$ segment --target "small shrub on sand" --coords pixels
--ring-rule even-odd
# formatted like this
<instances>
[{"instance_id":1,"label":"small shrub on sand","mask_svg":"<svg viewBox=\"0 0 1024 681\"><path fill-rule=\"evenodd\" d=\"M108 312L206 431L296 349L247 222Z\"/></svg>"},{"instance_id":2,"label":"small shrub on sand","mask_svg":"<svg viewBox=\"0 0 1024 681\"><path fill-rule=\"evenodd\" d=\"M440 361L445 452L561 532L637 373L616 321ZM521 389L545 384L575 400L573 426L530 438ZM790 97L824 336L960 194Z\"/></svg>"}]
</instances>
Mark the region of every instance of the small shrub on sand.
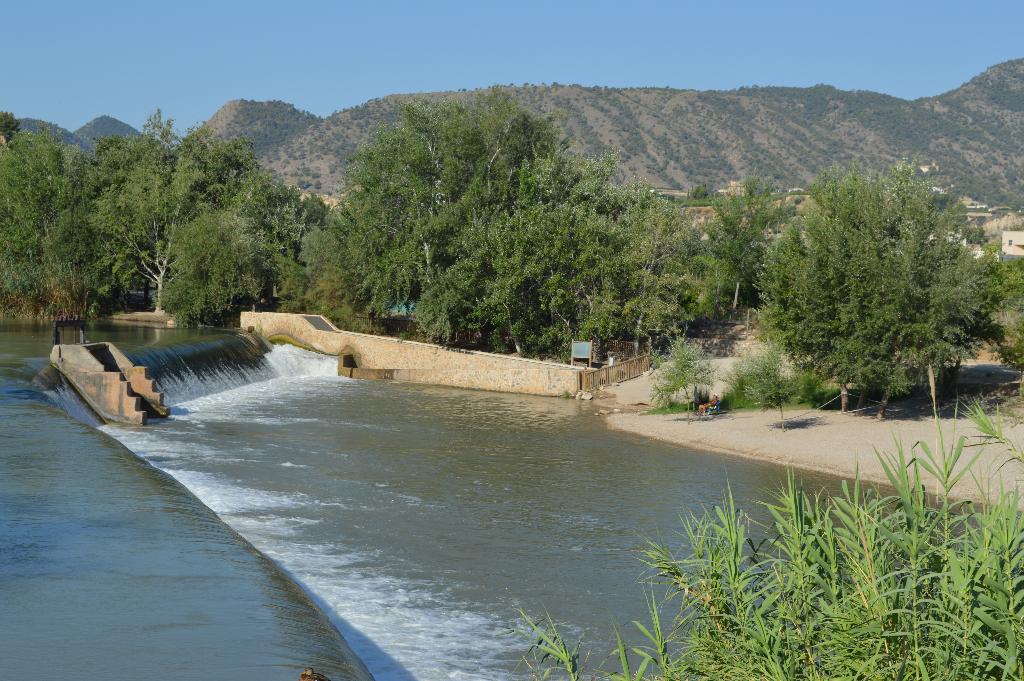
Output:
<instances>
[{"instance_id":1,"label":"small shrub on sand","mask_svg":"<svg viewBox=\"0 0 1024 681\"><path fill-rule=\"evenodd\" d=\"M715 370L706 351L699 345L691 340L680 337L673 343L668 359L661 367L652 388L652 400L657 407L663 408L670 407L681 394L687 397L687 404L692 403L693 392L701 386L710 386L715 380Z\"/></svg>"},{"instance_id":2,"label":"small shrub on sand","mask_svg":"<svg viewBox=\"0 0 1024 681\"><path fill-rule=\"evenodd\" d=\"M743 358L732 371L732 394L738 394L737 387L742 386L742 394L744 401L764 409L778 409L783 430L785 430L784 406L792 402L798 393L799 385L797 379L781 351L773 346L769 346L763 352Z\"/></svg>"}]
</instances>

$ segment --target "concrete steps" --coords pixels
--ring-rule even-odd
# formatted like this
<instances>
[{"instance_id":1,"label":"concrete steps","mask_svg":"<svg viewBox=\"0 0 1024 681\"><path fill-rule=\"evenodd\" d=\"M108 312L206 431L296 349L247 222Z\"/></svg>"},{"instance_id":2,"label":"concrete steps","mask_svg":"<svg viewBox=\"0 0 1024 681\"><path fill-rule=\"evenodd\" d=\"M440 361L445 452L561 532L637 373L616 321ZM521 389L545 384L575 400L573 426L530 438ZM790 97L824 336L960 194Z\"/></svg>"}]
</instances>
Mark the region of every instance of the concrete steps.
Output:
<instances>
[{"instance_id":1,"label":"concrete steps","mask_svg":"<svg viewBox=\"0 0 1024 681\"><path fill-rule=\"evenodd\" d=\"M50 362L67 380L93 411L105 422L144 425L149 417L165 417L170 413L164 402L164 397L145 367L135 365L111 343L90 343L86 344L61 344L53 346L50 356Z\"/></svg>"}]
</instances>

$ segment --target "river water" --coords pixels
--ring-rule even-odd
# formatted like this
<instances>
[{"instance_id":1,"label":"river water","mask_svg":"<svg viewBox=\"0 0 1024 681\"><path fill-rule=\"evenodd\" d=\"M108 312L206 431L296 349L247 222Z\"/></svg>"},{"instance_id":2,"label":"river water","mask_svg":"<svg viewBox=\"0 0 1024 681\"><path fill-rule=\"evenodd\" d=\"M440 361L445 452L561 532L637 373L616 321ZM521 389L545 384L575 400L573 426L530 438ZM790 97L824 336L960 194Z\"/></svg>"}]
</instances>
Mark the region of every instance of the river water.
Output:
<instances>
[{"instance_id":1,"label":"river water","mask_svg":"<svg viewBox=\"0 0 1024 681\"><path fill-rule=\"evenodd\" d=\"M0 563L0 660L18 659L14 669L32 670L39 659L71 670L97 658L117 660L118 668L175 669L163 678L208 678L227 667L273 671L243 678L295 678L292 669L312 663L342 678L360 673L347 662L346 641L378 681L525 678L519 659L529 642L513 632L519 609L564 620L571 635L585 637L598 660L608 648L614 627L642 617L645 591L635 550L647 536L678 542L679 516L717 503L727 483L747 508L782 484L786 473L774 467L676 448L607 430L591 406L574 401L338 378L334 359L279 345L267 353L247 338L221 333L109 328L92 330L89 338L115 341L139 362L153 368L172 405L172 418L143 427L87 426L53 407L26 384L48 350L46 330L0 327L3 363L0 541L5 548ZM72 396L50 390L44 397L73 414L80 410ZM321 610L344 638L325 625ZM828 480L811 478L810 485L832 485Z\"/></svg>"}]
</instances>

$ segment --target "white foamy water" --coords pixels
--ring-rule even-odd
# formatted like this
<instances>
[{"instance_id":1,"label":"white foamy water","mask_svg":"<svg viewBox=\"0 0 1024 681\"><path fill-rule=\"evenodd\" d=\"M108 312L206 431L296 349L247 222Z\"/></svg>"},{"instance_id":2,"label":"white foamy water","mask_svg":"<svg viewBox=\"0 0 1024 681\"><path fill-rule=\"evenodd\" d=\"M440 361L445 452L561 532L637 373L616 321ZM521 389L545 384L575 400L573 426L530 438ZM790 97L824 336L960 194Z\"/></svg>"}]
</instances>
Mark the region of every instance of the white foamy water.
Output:
<instances>
[{"instance_id":1,"label":"white foamy water","mask_svg":"<svg viewBox=\"0 0 1024 681\"><path fill-rule=\"evenodd\" d=\"M510 644L521 648L521 641L509 642L506 620L468 607L450 594L443 579L411 579L388 572L389 556L358 549L348 542L343 523L337 533L323 529L327 520L339 527L335 514L351 511L376 513L380 508L357 505L313 484L299 489L289 476L316 474L316 467L301 462L304 426L320 421L292 411L289 400L298 391L330 401L341 391L358 389L359 383L336 376L336 358L318 355L288 346L277 346L265 356L265 366L246 368L245 377L260 379L237 387L238 377L223 372L177 379L176 391L190 398L173 404L172 418L143 428L103 426L104 430L182 483L233 528L295 577L325 610L378 681L504 680ZM391 493L383 482L373 485L389 502L413 508L423 503L416 496ZM345 451L331 452L331 461L345 461ZM280 428L291 435L283 442L273 437ZM250 425L258 426L265 439L250 432ZM330 437L318 445L330 452Z\"/></svg>"}]
</instances>

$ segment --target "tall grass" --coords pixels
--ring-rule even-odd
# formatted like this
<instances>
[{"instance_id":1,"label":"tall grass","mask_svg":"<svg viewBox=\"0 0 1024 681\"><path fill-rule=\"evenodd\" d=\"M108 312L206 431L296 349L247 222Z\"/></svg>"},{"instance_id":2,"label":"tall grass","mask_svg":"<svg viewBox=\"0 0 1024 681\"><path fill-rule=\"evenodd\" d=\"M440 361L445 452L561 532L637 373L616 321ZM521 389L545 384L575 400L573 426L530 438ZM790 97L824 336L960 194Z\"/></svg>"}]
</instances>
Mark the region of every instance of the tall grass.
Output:
<instances>
[{"instance_id":1,"label":"tall grass","mask_svg":"<svg viewBox=\"0 0 1024 681\"><path fill-rule=\"evenodd\" d=\"M573 678L751 681L832 680L938 681L1024 678L1021 644L1024 639L1024 526L1017 492L998 492L987 505L955 500L950 492L973 468L963 436L948 446L940 436L938 448L921 444L878 455L893 491L883 494L855 479L833 498L807 494L791 474L787 486L765 505L772 519L757 534L767 538L753 542L750 530L754 523L727 490L720 506L684 521L686 545L678 550L661 543L650 543L641 553L654 581L668 590L664 606L650 605L651 625L635 625L643 645L629 647L620 639L610 658L613 669L575 670ZM925 478L938 480L937 493L925 493Z\"/></svg>"}]
</instances>

